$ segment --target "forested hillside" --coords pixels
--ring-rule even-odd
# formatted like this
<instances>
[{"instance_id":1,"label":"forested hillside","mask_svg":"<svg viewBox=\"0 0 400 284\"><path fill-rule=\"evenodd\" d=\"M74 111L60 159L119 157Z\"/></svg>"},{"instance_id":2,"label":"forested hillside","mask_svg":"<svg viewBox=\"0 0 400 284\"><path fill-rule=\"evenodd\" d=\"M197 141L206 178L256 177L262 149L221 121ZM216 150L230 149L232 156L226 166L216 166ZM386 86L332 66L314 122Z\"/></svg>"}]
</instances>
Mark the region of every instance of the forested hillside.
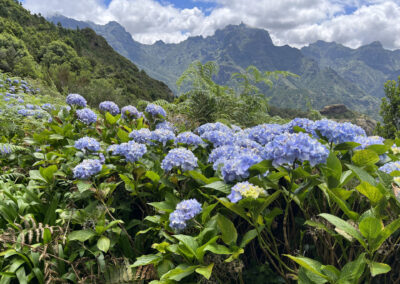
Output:
<instances>
[{"instance_id":1,"label":"forested hillside","mask_svg":"<svg viewBox=\"0 0 400 284\"><path fill-rule=\"evenodd\" d=\"M0 0L0 69L15 75L41 79L49 85L54 85L58 91L64 94L71 93L79 93L84 94L90 104L96 104L105 99L113 99L125 103L134 102L138 99L154 100L160 98L170 100L173 94L166 85L149 77L144 71L140 71L134 64L114 51L103 38L90 29L70 30L54 25L39 15L32 15L16 1L8 0Z\"/></svg>"}]
</instances>

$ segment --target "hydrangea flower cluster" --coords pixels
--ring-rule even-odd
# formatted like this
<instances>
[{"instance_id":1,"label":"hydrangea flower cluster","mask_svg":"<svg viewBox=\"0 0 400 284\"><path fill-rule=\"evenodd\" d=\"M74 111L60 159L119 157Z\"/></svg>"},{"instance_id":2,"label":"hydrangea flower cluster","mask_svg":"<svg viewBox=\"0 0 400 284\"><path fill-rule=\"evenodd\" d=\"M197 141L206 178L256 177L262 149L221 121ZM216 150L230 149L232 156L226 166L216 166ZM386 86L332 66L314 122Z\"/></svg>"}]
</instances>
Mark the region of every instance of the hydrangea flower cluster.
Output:
<instances>
[{"instance_id":1,"label":"hydrangea flower cluster","mask_svg":"<svg viewBox=\"0 0 400 284\"><path fill-rule=\"evenodd\" d=\"M116 146L113 151L113 155L117 155L124 156L127 162L133 162L131 163L138 161L147 151L146 145L138 143L134 141L130 141L127 143L123 143Z\"/></svg>"},{"instance_id":2,"label":"hydrangea flower cluster","mask_svg":"<svg viewBox=\"0 0 400 284\"><path fill-rule=\"evenodd\" d=\"M265 146L264 159L271 160L274 166L280 166L286 164L292 165L296 159L301 162L309 161L312 167L316 165L316 164L325 163L330 151L316 140L304 133L297 133L293 134L285 133L274 137L274 139Z\"/></svg>"},{"instance_id":3,"label":"hydrangea flower cluster","mask_svg":"<svg viewBox=\"0 0 400 284\"><path fill-rule=\"evenodd\" d=\"M218 147L224 145L232 145L233 143L233 134L230 132L225 132L217 130L212 130L214 131L203 132L205 133L201 134L201 138L205 139L211 142L214 146L214 147Z\"/></svg>"},{"instance_id":4,"label":"hydrangea flower cluster","mask_svg":"<svg viewBox=\"0 0 400 284\"><path fill-rule=\"evenodd\" d=\"M122 118L127 119L132 119L132 118L136 119L140 117L140 114L136 108L136 107L129 105L121 108L121 114Z\"/></svg>"},{"instance_id":5,"label":"hydrangea flower cluster","mask_svg":"<svg viewBox=\"0 0 400 284\"><path fill-rule=\"evenodd\" d=\"M161 106L153 104L148 104L145 110L146 112L150 114L154 117L160 115L164 117L168 116L167 115L166 112Z\"/></svg>"},{"instance_id":6,"label":"hydrangea flower cluster","mask_svg":"<svg viewBox=\"0 0 400 284\"><path fill-rule=\"evenodd\" d=\"M96 139L88 137L85 137L81 138L76 141L75 142L74 147L79 150L86 151L86 150L94 152L96 152L100 150L100 144Z\"/></svg>"},{"instance_id":7,"label":"hydrangea flower cluster","mask_svg":"<svg viewBox=\"0 0 400 284\"><path fill-rule=\"evenodd\" d=\"M189 145L193 145L197 146L201 144L204 144L204 141L197 135L189 131L187 132L183 132L178 135L175 140L176 143L181 143Z\"/></svg>"},{"instance_id":8,"label":"hydrangea flower cluster","mask_svg":"<svg viewBox=\"0 0 400 284\"><path fill-rule=\"evenodd\" d=\"M47 110L54 110L55 108L52 104L48 103L46 103L42 105L42 109Z\"/></svg>"},{"instance_id":9,"label":"hydrangea flower cluster","mask_svg":"<svg viewBox=\"0 0 400 284\"><path fill-rule=\"evenodd\" d=\"M340 123L328 119L325 119L314 122L315 130L318 130L321 134L323 136L327 138L329 142L334 142L332 143L338 144L346 142L354 141L356 136L366 136L365 131L360 127L356 125L352 124L348 122Z\"/></svg>"},{"instance_id":10,"label":"hydrangea flower cluster","mask_svg":"<svg viewBox=\"0 0 400 284\"><path fill-rule=\"evenodd\" d=\"M264 146L265 145L269 142L277 135L283 134L282 133L286 130L284 126L277 124L263 124L250 128L248 131L248 137L251 139Z\"/></svg>"},{"instance_id":11,"label":"hydrangea flower cluster","mask_svg":"<svg viewBox=\"0 0 400 284\"><path fill-rule=\"evenodd\" d=\"M104 101L100 103L99 106L100 111L107 112L115 116L115 115L119 114L120 111L118 105L111 101Z\"/></svg>"},{"instance_id":12,"label":"hydrangea flower cluster","mask_svg":"<svg viewBox=\"0 0 400 284\"><path fill-rule=\"evenodd\" d=\"M222 123L218 122L214 123L207 123L200 126L196 129L196 132L201 136L203 133L212 131L231 132L231 129L226 125Z\"/></svg>"},{"instance_id":13,"label":"hydrangea flower cluster","mask_svg":"<svg viewBox=\"0 0 400 284\"><path fill-rule=\"evenodd\" d=\"M139 143L141 143L146 144L150 142L151 138L151 131L147 128L142 128L138 130L134 130L129 134L129 138L130 138Z\"/></svg>"},{"instance_id":14,"label":"hydrangea flower cluster","mask_svg":"<svg viewBox=\"0 0 400 284\"><path fill-rule=\"evenodd\" d=\"M254 199L258 198L260 194L265 193L265 190L248 182L249 181L244 181L246 182L241 182L236 184L236 185L231 188L231 193L227 196L229 200L233 203L236 203L244 197L254 198Z\"/></svg>"},{"instance_id":15,"label":"hydrangea flower cluster","mask_svg":"<svg viewBox=\"0 0 400 284\"><path fill-rule=\"evenodd\" d=\"M70 105L78 105L76 106L86 107L87 103L86 99L80 95L78 94L69 94L66 99L66 103Z\"/></svg>"},{"instance_id":16,"label":"hydrangea flower cluster","mask_svg":"<svg viewBox=\"0 0 400 284\"><path fill-rule=\"evenodd\" d=\"M76 114L77 114L78 119L82 122L88 125L97 121L97 116L93 111L88 108L84 108L84 109L77 110Z\"/></svg>"},{"instance_id":17,"label":"hydrangea flower cluster","mask_svg":"<svg viewBox=\"0 0 400 284\"><path fill-rule=\"evenodd\" d=\"M297 126L304 129L307 132L314 135L315 133L315 128L314 121L310 120L306 118L296 118L284 125L289 133L295 133L295 130L294 132L293 127Z\"/></svg>"},{"instance_id":18,"label":"hydrangea flower cluster","mask_svg":"<svg viewBox=\"0 0 400 284\"><path fill-rule=\"evenodd\" d=\"M10 146L6 145L0 145L0 154L5 155L10 154L12 151Z\"/></svg>"},{"instance_id":19,"label":"hydrangea flower cluster","mask_svg":"<svg viewBox=\"0 0 400 284\"><path fill-rule=\"evenodd\" d=\"M398 162L390 162L385 164L379 168L379 170L388 174L389 174L395 171L400 171L400 162L396 161Z\"/></svg>"},{"instance_id":20,"label":"hydrangea flower cluster","mask_svg":"<svg viewBox=\"0 0 400 284\"><path fill-rule=\"evenodd\" d=\"M197 167L197 158L191 151L184 148L176 148L169 151L169 152L163 160L161 164L161 168L165 171L171 171L173 167L178 167L182 169L182 171L188 171L192 170Z\"/></svg>"},{"instance_id":21,"label":"hydrangea flower cluster","mask_svg":"<svg viewBox=\"0 0 400 284\"><path fill-rule=\"evenodd\" d=\"M249 168L254 165L262 161L261 157L257 155L249 153L242 153L236 156L231 159L225 160L223 165L221 169L221 173L226 183L227 182L232 182L236 180L241 180L249 177Z\"/></svg>"},{"instance_id":22,"label":"hydrangea flower cluster","mask_svg":"<svg viewBox=\"0 0 400 284\"><path fill-rule=\"evenodd\" d=\"M157 129L152 132L151 133L151 140L154 140L164 144L162 145L165 145L168 141L173 140L175 139L175 135L172 131L165 129Z\"/></svg>"},{"instance_id":23,"label":"hydrangea flower cluster","mask_svg":"<svg viewBox=\"0 0 400 284\"><path fill-rule=\"evenodd\" d=\"M97 159L85 159L73 169L74 178L79 179L87 179L101 171L102 167L101 161Z\"/></svg>"},{"instance_id":24,"label":"hydrangea flower cluster","mask_svg":"<svg viewBox=\"0 0 400 284\"><path fill-rule=\"evenodd\" d=\"M168 130L172 132L176 132L176 127L171 123L167 121L162 121L164 122L161 122L156 125L156 129L164 129Z\"/></svg>"},{"instance_id":25,"label":"hydrangea flower cluster","mask_svg":"<svg viewBox=\"0 0 400 284\"><path fill-rule=\"evenodd\" d=\"M170 223L171 224L169 224L171 228L177 231L183 230L186 226L186 222L191 219L195 217L197 215L202 211L201 204L195 199L191 199L187 200L184 200L177 204L175 211L172 212L169 217Z\"/></svg>"},{"instance_id":26,"label":"hydrangea flower cluster","mask_svg":"<svg viewBox=\"0 0 400 284\"><path fill-rule=\"evenodd\" d=\"M379 136L368 136L370 137L362 136L356 136L353 141L354 142L361 144L361 145L355 148L356 150L360 149L364 149L372 145L384 145L384 138L383 138Z\"/></svg>"}]
</instances>

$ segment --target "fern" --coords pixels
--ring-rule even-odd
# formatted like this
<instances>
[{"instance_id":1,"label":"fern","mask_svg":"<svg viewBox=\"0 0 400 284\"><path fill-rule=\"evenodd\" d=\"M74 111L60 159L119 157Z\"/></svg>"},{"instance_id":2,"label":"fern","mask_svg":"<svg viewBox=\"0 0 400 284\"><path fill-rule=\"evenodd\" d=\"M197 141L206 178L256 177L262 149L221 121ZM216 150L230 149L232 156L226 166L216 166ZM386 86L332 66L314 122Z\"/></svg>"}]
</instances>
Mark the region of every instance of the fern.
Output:
<instances>
[{"instance_id":1,"label":"fern","mask_svg":"<svg viewBox=\"0 0 400 284\"><path fill-rule=\"evenodd\" d=\"M0 180L6 181L9 180L15 181L20 178L25 178L25 175L24 175L20 173L6 173L8 174L4 174L0 175Z\"/></svg>"},{"instance_id":2,"label":"fern","mask_svg":"<svg viewBox=\"0 0 400 284\"><path fill-rule=\"evenodd\" d=\"M25 152L29 151L26 147L14 145L15 144L5 143L0 143L0 154L2 155L6 155L18 152Z\"/></svg>"}]
</instances>

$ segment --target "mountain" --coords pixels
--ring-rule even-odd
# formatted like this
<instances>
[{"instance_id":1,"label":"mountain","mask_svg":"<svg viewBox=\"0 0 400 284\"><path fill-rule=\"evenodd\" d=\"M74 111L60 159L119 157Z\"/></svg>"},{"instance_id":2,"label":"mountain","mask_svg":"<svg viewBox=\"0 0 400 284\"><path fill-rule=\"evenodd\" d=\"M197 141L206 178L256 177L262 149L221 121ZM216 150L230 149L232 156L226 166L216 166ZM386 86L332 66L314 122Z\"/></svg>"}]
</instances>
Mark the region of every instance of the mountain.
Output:
<instances>
[{"instance_id":1,"label":"mountain","mask_svg":"<svg viewBox=\"0 0 400 284\"><path fill-rule=\"evenodd\" d=\"M383 84L388 80L396 79L400 74L400 50L391 51L384 49L380 42L376 41L364 46L354 49L349 48L334 42L329 43L322 41L318 41L300 49L304 55L317 61L321 68L328 67L332 68L341 76L358 85L362 90L371 95L379 98L384 96Z\"/></svg>"},{"instance_id":2,"label":"mountain","mask_svg":"<svg viewBox=\"0 0 400 284\"><path fill-rule=\"evenodd\" d=\"M97 33L105 37L111 46L121 54L128 58L153 77L166 83L176 93L176 80L193 60L199 60L204 63L208 61L216 61L220 67L220 71L216 78L217 83L231 85L230 77L232 73L242 71L250 65L254 65L260 70L266 71L281 70L289 71L299 75L301 78L285 78L278 81L273 88L266 88L262 89L270 99L271 104L281 107L298 108L305 109L309 101L314 108L320 109L327 105L341 103L347 105L350 109L377 117L379 112L380 96L370 92L372 90L362 85L356 79L357 74L350 76L343 75L340 69L336 69L336 65L324 64L319 61L323 55L315 51L317 55L313 56L306 52L289 46L275 46L266 30L249 27L245 24L231 25L216 31L214 35L205 38L201 36L191 37L177 44L169 44L159 41L151 45L142 44L135 41L132 37L122 26L115 22L111 22L105 25L99 25L89 22L82 22L69 19L62 16L54 16L48 20L73 29L89 26ZM383 89L383 81L379 80L380 88ZM372 71L376 67L370 67Z\"/></svg>"},{"instance_id":3,"label":"mountain","mask_svg":"<svg viewBox=\"0 0 400 284\"><path fill-rule=\"evenodd\" d=\"M96 34L93 30L88 28L77 30L66 29L55 25L39 15L33 15L27 10L23 8L19 1L7 0L0 0L0 70L17 76L28 77L41 80L50 86L54 86L60 93L65 94L75 92L84 95L91 105L97 105L100 101L108 99L116 100L121 105L135 102L139 99L151 100L160 99L172 100L173 94L166 84L150 77L130 61L116 52L107 42L104 38Z\"/></svg>"}]
</instances>

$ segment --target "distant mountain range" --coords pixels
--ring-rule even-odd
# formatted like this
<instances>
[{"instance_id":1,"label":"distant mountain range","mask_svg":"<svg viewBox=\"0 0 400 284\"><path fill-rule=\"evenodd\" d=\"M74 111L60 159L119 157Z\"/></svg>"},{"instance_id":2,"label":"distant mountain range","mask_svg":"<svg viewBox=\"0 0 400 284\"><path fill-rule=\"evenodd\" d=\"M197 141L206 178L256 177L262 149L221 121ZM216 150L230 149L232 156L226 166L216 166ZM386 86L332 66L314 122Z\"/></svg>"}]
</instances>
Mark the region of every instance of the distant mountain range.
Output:
<instances>
[{"instance_id":1,"label":"distant mountain range","mask_svg":"<svg viewBox=\"0 0 400 284\"><path fill-rule=\"evenodd\" d=\"M279 80L273 87L264 89L272 104L280 107L297 108L305 108L309 101L314 108L320 109L329 104L342 103L353 110L371 115L376 118L379 112L380 98L384 95L383 88L384 82L390 79L396 79L400 74L400 50L391 51L385 50L378 41L356 49L352 49L336 43L330 43L319 41L301 49L293 48L287 45L283 46L275 46L266 30L253 28L243 24L237 25L230 25L221 30L217 30L214 35L205 38L201 36L191 37L184 41L177 44L165 44L161 40L151 45L142 44L133 40L132 36L117 22L110 22L105 25L99 25L89 22L78 21L61 16L55 16L48 19L71 29L81 28L90 28L104 37L115 50L142 68L151 76L166 83L173 91L177 91L175 83L178 78L191 62L198 59L202 62L216 61L221 68L216 80L220 84L230 84L230 77L233 72L240 72L252 64L262 71L285 70L298 74L301 78L287 78Z\"/></svg>"}]
</instances>

